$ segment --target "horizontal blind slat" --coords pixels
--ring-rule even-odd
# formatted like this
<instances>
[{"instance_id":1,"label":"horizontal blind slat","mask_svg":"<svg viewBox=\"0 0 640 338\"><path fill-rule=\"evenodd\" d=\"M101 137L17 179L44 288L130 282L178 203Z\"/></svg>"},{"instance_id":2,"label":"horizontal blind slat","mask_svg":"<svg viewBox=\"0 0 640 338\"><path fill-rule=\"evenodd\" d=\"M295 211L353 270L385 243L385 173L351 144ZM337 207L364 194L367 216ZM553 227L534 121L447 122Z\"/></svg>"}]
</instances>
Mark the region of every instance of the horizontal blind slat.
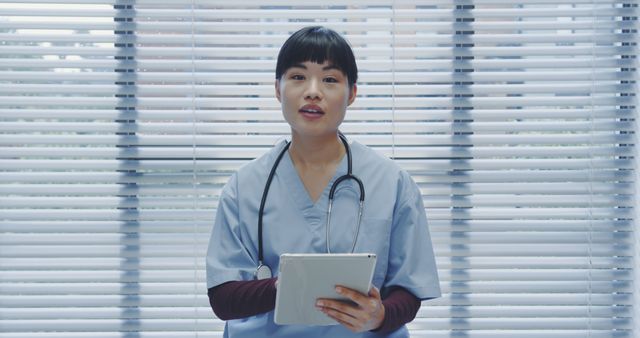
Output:
<instances>
[{"instance_id":1,"label":"horizontal blind slat","mask_svg":"<svg viewBox=\"0 0 640 338\"><path fill-rule=\"evenodd\" d=\"M204 256L221 189L233 172L287 136L290 131L273 96L275 57L281 43L300 26L319 23L342 32L354 48L360 69L359 94L346 117L343 130L351 139L370 146L409 172L419 187L430 227L444 297L423 303L416 318L408 326L412 337L488 337L633 338L635 190L635 64L638 8L615 0L534 0L520 3L505 0L361 1L329 0L319 5L294 5L284 0L243 2L158 0L105 1L0 0L0 83L0 167L0 327L0 337L121 337L124 332L144 338L220 336L225 324L212 316L205 290Z\"/></svg>"}]
</instances>

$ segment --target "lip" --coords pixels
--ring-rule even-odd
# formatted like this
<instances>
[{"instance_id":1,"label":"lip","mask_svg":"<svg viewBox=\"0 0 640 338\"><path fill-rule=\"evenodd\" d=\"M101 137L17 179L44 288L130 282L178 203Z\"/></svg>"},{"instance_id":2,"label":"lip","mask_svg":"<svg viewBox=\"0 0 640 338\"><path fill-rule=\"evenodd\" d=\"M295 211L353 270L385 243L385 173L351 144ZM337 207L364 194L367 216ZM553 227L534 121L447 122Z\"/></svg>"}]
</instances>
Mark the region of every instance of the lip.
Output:
<instances>
[{"instance_id":1,"label":"lip","mask_svg":"<svg viewBox=\"0 0 640 338\"><path fill-rule=\"evenodd\" d=\"M319 116L324 115L325 113L322 108L317 105L312 104L308 104L301 107L298 112L304 114L304 115Z\"/></svg>"},{"instance_id":2,"label":"lip","mask_svg":"<svg viewBox=\"0 0 640 338\"><path fill-rule=\"evenodd\" d=\"M306 104L299 109L299 113L305 120L310 121L314 121L322 119L325 114L325 113L322 108L317 105L313 104Z\"/></svg>"}]
</instances>

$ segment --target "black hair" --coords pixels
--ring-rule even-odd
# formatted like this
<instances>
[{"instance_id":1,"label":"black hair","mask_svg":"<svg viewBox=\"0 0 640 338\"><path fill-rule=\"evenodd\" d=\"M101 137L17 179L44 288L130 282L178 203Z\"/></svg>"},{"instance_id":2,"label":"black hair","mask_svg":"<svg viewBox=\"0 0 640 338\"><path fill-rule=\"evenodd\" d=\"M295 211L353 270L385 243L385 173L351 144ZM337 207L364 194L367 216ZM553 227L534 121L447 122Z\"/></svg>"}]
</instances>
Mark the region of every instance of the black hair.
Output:
<instances>
[{"instance_id":1,"label":"black hair","mask_svg":"<svg viewBox=\"0 0 640 338\"><path fill-rule=\"evenodd\" d=\"M275 73L276 79L280 79L287 70L294 65L308 61L321 64L328 60L331 65L336 67L344 73L347 77L350 89L357 82L358 70L353 52L348 42L338 33L328 28L320 26L309 26L301 29L291 35L282 46L278 55L277 64Z\"/></svg>"}]
</instances>

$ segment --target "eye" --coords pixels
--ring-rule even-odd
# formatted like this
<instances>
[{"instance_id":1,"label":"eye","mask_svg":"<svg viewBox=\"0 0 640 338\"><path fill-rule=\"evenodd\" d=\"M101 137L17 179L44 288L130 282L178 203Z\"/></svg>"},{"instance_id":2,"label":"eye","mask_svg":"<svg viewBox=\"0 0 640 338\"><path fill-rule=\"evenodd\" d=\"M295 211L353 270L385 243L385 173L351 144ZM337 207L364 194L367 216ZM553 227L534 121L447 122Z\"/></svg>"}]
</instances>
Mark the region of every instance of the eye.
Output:
<instances>
[{"instance_id":1,"label":"eye","mask_svg":"<svg viewBox=\"0 0 640 338\"><path fill-rule=\"evenodd\" d=\"M337 78L333 77L327 77L323 80L326 82L331 83L337 83L340 81Z\"/></svg>"},{"instance_id":2,"label":"eye","mask_svg":"<svg viewBox=\"0 0 640 338\"><path fill-rule=\"evenodd\" d=\"M306 78L302 75L298 74L294 74L290 76L290 79L295 80L303 80Z\"/></svg>"}]
</instances>

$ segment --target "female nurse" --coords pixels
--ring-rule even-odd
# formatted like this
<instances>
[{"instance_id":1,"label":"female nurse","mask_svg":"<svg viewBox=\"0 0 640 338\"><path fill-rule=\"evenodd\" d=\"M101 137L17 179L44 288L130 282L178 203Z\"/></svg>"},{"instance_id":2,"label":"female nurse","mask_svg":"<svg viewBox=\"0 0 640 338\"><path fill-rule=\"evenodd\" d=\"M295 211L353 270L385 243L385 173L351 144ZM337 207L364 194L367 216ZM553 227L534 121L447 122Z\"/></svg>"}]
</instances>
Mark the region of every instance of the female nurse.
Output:
<instances>
[{"instance_id":1,"label":"female nurse","mask_svg":"<svg viewBox=\"0 0 640 338\"><path fill-rule=\"evenodd\" d=\"M350 45L335 31L322 27L306 27L292 34L280 49L275 74L275 96L281 104L283 114L291 130L290 143L283 140L265 154L242 167L232 176L222 191L206 258L208 292L210 303L217 317L226 321L224 337L304 337L409 337L405 324L413 320L423 300L439 297L440 291L434 256L421 194L411 177L391 160L360 143L346 140L339 130L348 106L355 101L357 90L357 66ZM316 307L341 325L326 326L280 325L273 323L279 256L283 253L306 253L351 252L371 252L378 255L371 290L366 294L339 286L337 291L354 302L349 304L328 299L318 299ZM360 179L366 192L359 230L354 226L358 221L360 190L356 180L343 180L337 187L333 197L330 235L325 231L330 188L337 179L348 172L347 146L351 150L352 174ZM262 213L262 260L259 253L258 222L264 188L274 167ZM260 279L256 277L257 267L262 264L271 268L273 277Z\"/></svg>"}]
</instances>

